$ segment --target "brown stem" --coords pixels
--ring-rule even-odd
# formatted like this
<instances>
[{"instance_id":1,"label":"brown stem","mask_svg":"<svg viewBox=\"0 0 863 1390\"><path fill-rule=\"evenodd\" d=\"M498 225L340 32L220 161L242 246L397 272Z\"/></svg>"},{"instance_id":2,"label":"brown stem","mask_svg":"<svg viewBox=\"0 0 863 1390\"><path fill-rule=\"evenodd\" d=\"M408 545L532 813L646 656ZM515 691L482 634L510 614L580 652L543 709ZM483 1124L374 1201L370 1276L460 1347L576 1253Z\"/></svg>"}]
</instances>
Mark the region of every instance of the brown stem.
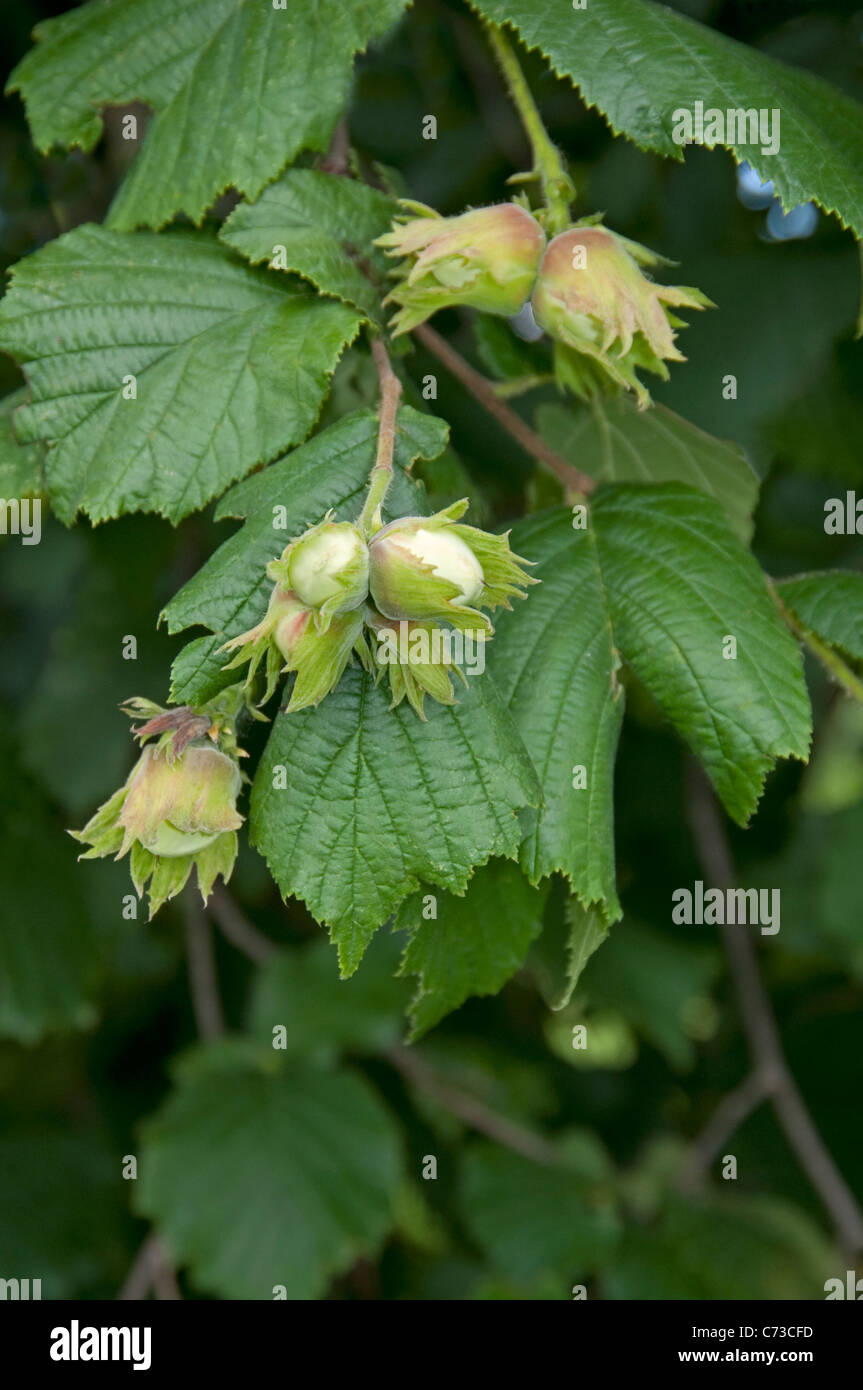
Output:
<instances>
[{"instance_id":1,"label":"brown stem","mask_svg":"<svg viewBox=\"0 0 863 1390\"><path fill-rule=\"evenodd\" d=\"M342 176L349 174L349 157L350 141L348 120L346 114L338 121L333 133L328 151L320 166L323 171Z\"/></svg>"},{"instance_id":2,"label":"brown stem","mask_svg":"<svg viewBox=\"0 0 863 1390\"><path fill-rule=\"evenodd\" d=\"M218 984L211 926L205 914L196 888L189 884L184 895L186 930L187 965L191 998L198 1032L203 1039L212 1039L224 1033L224 1022Z\"/></svg>"},{"instance_id":3,"label":"brown stem","mask_svg":"<svg viewBox=\"0 0 863 1390\"><path fill-rule=\"evenodd\" d=\"M208 906L210 913L214 917L226 938L239 950L256 964L263 965L269 962L277 953L277 947L248 920L226 888L220 885L214 888Z\"/></svg>"},{"instance_id":4,"label":"brown stem","mask_svg":"<svg viewBox=\"0 0 863 1390\"><path fill-rule=\"evenodd\" d=\"M425 323L413 329L414 336L435 356L441 361L475 398L521 446L543 466L560 480L568 492L585 496L591 494L596 488L596 481L583 473L548 446L545 441L500 399L492 382L477 371L440 335Z\"/></svg>"},{"instance_id":5,"label":"brown stem","mask_svg":"<svg viewBox=\"0 0 863 1390\"><path fill-rule=\"evenodd\" d=\"M849 1255L863 1249L863 1212L825 1145L800 1092L785 1055L773 1009L762 980L752 938L742 926L725 923L721 930L754 1070L772 1104L792 1150L834 1222L838 1238ZM699 858L712 885L724 890L735 885L736 874L722 817L712 790L700 768L693 764L691 768L688 802L690 824Z\"/></svg>"},{"instance_id":6,"label":"brown stem","mask_svg":"<svg viewBox=\"0 0 863 1390\"><path fill-rule=\"evenodd\" d=\"M726 1143L749 1115L769 1094L766 1078L757 1070L753 1070L741 1083L721 1099L707 1123L690 1145L684 1169L680 1176L679 1185L683 1190L690 1190L702 1185L711 1165Z\"/></svg>"},{"instance_id":7,"label":"brown stem","mask_svg":"<svg viewBox=\"0 0 863 1390\"><path fill-rule=\"evenodd\" d=\"M393 371L388 353L381 338L373 338L371 345L371 350L379 378L381 397L379 434L375 468L392 473L396 426L396 416L402 390L401 382Z\"/></svg>"},{"instance_id":8,"label":"brown stem","mask_svg":"<svg viewBox=\"0 0 863 1390\"><path fill-rule=\"evenodd\" d=\"M407 1082L424 1092L469 1127L529 1159L548 1166L560 1164L560 1157L555 1147L533 1132L499 1115L467 1093L440 1080L432 1068L416 1053L404 1047L397 1046L388 1050L386 1056Z\"/></svg>"},{"instance_id":9,"label":"brown stem","mask_svg":"<svg viewBox=\"0 0 863 1390\"><path fill-rule=\"evenodd\" d=\"M159 1238L155 1233L151 1232L144 1240L117 1296L117 1301L139 1301L146 1298L150 1290L154 1289L158 1300L178 1300L182 1298L177 1282L175 1273Z\"/></svg>"}]
</instances>

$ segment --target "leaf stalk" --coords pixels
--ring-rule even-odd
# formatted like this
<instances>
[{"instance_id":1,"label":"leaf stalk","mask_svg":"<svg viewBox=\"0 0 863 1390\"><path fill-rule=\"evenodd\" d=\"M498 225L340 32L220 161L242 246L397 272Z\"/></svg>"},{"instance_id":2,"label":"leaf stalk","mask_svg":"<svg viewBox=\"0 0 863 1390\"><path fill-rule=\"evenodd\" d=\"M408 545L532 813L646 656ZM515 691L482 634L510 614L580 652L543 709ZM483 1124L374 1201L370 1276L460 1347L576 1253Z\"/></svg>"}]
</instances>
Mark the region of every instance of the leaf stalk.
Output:
<instances>
[{"instance_id":1,"label":"leaf stalk","mask_svg":"<svg viewBox=\"0 0 863 1390\"><path fill-rule=\"evenodd\" d=\"M378 373L381 397L379 430L376 460L370 474L368 494L357 522L358 527L366 535L372 534L382 526L381 508L392 478L397 412L402 390L401 382L393 370L387 350L381 338L377 337L371 341L371 351Z\"/></svg>"},{"instance_id":2,"label":"leaf stalk","mask_svg":"<svg viewBox=\"0 0 863 1390\"><path fill-rule=\"evenodd\" d=\"M532 176L539 179L545 203L545 222L548 233L553 236L570 226L570 205L575 196L575 189L560 152L550 138L513 48L501 28L488 22L485 26L491 47L531 145L534 163Z\"/></svg>"}]
</instances>

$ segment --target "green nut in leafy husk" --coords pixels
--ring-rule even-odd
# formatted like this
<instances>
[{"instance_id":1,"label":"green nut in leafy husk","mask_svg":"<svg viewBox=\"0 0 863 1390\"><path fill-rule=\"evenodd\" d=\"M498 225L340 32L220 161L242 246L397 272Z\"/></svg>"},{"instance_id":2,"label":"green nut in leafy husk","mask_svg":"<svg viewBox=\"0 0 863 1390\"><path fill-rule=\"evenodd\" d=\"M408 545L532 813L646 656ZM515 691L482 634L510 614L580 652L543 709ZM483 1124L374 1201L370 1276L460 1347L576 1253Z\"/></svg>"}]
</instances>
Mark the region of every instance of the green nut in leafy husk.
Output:
<instances>
[{"instance_id":1,"label":"green nut in leafy husk","mask_svg":"<svg viewBox=\"0 0 863 1390\"><path fill-rule=\"evenodd\" d=\"M94 815L82 830L69 832L80 842L90 847L79 857L94 858L112 854L118 859L129 853L132 880L140 897L149 882L150 916L184 887L194 867L202 898L206 903L217 877L229 880L237 852L237 831L243 820L235 806L243 783L231 737L224 740L231 752L220 746L219 729L208 716L185 707L168 710L142 700L129 701L125 711L134 718L146 713L151 718L134 733L145 746L125 783Z\"/></svg>"},{"instance_id":2,"label":"green nut in leafy husk","mask_svg":"<svg viewBox=\"0 0 863 1390\"><path fill-rule=\"evenodd\" d=\"M537 582L521 568L529 562L511 552L508 536L488 533L458 522L469 504L464 499L429 517L402 517L381 528L370 540L370 593L377 609L386 619L415 621L438 620L464 629L477 627L490 633L493 627L481 608L510 607L511 596L524 597L524 586Z\"/></svg>"},{"instance_id":3,"label":"green nut in leafy husk","mask_svg":"<svg viewBox=\"0 0 863 1390\"><path fill-rule=\"evenodd\" d=\"M296 678L287 709L291 712L310 706L316 706L337 684L362 633L363 614L355 609L329 616L324 630L317 628L314 610L302 603L294 592L283 588L277 582L272 591L266 615L260 623L226 643L221 650L237 652L224 669L229 670L248 663L245 687L251 689L258 668L263 664L265 675L265 688L258 705L265 704L271 697L282 674L296 672Z\"/></svg>"},{"instance_id":4,"label":"green nut in leafy husk","mask_svg":"<svg viewBox=\"0 0 863 1390\"><path fill-rule=\"evenodd\" d=\"M336 522L328 515L323 521L289 543L279 559L268 564L268 574L283 590L292 592L305 607L313 612L318 632L325 632L333 617L355 610L365 601L368 593L369 555L365 539L351 522Z\"/></svg>"},{"instance_id":5,"label":"green nut in leafy husk","mask_svg":"<svg viewBox=\"0 0 863 1390\"><path fill-rule=\"evenodd\" d=\"M686 325L670 311L678 307L700 309L713 305L698 289L654 283L641 270L663 262L664 258L600 225L596 217L587 218L552 239L545 251L531 302L536 322L556 340L555 370L561 384L586 397L609 390L609 384L635 391L640 409L649 405L650 395L637 376L637 369L645 369L667 380L669 374L666 361L685 361L675 342L675 329Z\"/></svg>"},{"instance_id":6,"label":"green nut in leafy husk","mask_svg":"<svg viewBox=\"0 0 863 1390\"><path fill-rule=\"evenodd\" d=\"M397 271L397 283L385 302L399 306L391 322L395 335L407 332L445 306L462 305L505 317L517 314L530 296L545 242L543 230L527 208L512 202L470 210L455 217L444 217L422 203L404 201L406 215L397 219L392 231L379 238L376 244L403 262Z\"/></svg>"}]
</instances>

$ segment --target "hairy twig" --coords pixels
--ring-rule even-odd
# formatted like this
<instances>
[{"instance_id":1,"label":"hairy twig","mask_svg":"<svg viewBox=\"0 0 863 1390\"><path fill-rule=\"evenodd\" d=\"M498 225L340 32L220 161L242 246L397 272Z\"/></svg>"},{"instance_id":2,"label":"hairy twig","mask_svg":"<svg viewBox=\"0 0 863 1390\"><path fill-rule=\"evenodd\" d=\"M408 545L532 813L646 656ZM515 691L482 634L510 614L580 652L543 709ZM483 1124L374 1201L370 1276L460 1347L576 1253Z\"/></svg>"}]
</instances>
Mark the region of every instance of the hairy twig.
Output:
<instances>
[{"instance_id":1,"label":"hairy twig","mask_svg":"<svg viewBox=\"0 0 863 1390\"><path fill-rule=\"evenodd\" d=\"M754 1079L742 1099L751 1100L758 1086L770 1100L791 1147L833 1221L839 1241L849 1255L863 1249L863 1211L845 1181L822 1138L803 1099L786 1058L772 1007L762 979L752 938L744 928L727 923L721 928L743 1026L752 1059ZM699 767L691 764L688 803L690 824L699 858L712 885L724 890L735 885L736 875L723 820L710 785ZM742 1108L740 1088L733 1103L726 1097L725 1112L715 1127L721 1139L729 1133L727 1123L739 1111L741 1120L748 1111Z\"/></svg>"},{"instance_id":2,"label":"hairy twig","mask_svg":"<svg viewBox=\"0 0 863 1390\"><path fill-rule=\"evenodd\" d=\"M561 155L549 137L516 55L502 29L491 22L485 25L489 41L531 144L534 163L533 173L540 181L547 210L547 226L551 234L559 233L569 225L570 216L569 206L574 196L574 189Z\"/></svg>"},{"instance_id":3,"label":"hairy twig","mask_svg":"<svg viewBox=\"0 0 863 1390\"><path fill-rule=\"evenodd\" d=\"M213 891L208 906L210 912L229 941L257 965L264 965L277 954L277 947L249 921L227 889L219 884Z\"/></svg>"},{"instance_id":4,"label":"hairy twig","mask_svg":"<svg viewBox=\"0 0 863 1390\"><path fill-rule=\"evenodd\" d=\"M369 490L357 524L360 529L367 531L371 526L379 524L380 509L393 475L393 462L396 432L396 418L402 390L401 382L393 371L387 350L381 338L375 336L371 343L371 351L378 373L381 396L379 432L376 459L369 478Z\"/></svg>"},{"instance_id":5,"label":"hairy twig","mask_svg":"<svg viewBox=\"0 0 863 1390\"><path fill-rule=\"evenodd\" d=\"M224 1033L224 1021L219 991L211 927L203 909L196 887L189 885L184 894L188 978L193 1010L199 1034L204 1040L216 1037Z\"/></svg>"},{"instance_id":6,"label":"hairy twig","mask_svg":"<svg viewBox=\"0 0 863 1390\"><path fill-rule=\"evenodd\" d=\"M550 1166L560 1164L560 1156L554 1146L530 1130L499 1115L466 1092L440 1079L432 1067L415 1052L400 1045L387 1050L386 1056L407 1082L426 1094L469 1127L529 1159Z\"/></svg>"},{"instance_id":7,"label":"hairy twig","mask_svg":"<svg viewBox=\"0 0 863 1390\"><path fill-rule=\"evenodd\" d=\"M597 483L558 454L512 410L500 399L494 384L475 369L433 329L425 323L413 329L414 336L451 371L473 396L526 451L562 482L568 493L586 496L595 490Z\"/></svg>"}]
</instances>

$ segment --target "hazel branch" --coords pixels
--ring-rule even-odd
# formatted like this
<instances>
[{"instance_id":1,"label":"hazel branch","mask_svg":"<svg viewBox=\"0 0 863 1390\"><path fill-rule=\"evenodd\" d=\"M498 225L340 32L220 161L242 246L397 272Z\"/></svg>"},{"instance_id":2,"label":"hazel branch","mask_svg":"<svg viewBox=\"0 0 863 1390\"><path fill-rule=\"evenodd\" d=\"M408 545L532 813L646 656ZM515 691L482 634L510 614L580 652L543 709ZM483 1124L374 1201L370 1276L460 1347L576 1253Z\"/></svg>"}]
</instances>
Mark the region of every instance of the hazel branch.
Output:
<instances>
[{"instance_id":1,"label":"hazel branch","mask_svg":"<svg viewBox=\"0 0 863 1390\"><path fill-rule=\"evenodd\" d=\"M384 1054L406 1082L423 1092L469 1127L507 1148L535 1162L548 1166L558 1166L561 1161L559 1151L541 1136L497 1113L466 1092L442 1080L428 1063L414 1051L402 1046L395 1046Z\"/></svg>"},{"instance_id":2,"label":"hazel branch","mask_svg":"<svg viewBox=\"0 0 863 1390\"><path fill-rule=\"evenodd\" d=\"M396 432L396 417L402 390L401 382L394 372L385 346L381 338L374 338L371 343L371 350L378 374L381 394L380 419L376 460L370 474L368 494L356 525L367 534L379 528L381 520L381 507L393 475L393 462Z\"/></svg>"},{"instance_id":3,"label":"hazel branch","mask_svg":"<svg viewBox=\"0 0 863 1390\"><path fill-rule=\"evenodd\" d=\"M743 1081L720 1100L704 1127L690 1145L679 1181L680 1188L685 1191L695 1190L703 1183L712 1164L727 1142L756 1108L769 1097L769 1078L760 1069L754 1068Z\"/></svg>"},{"instance_id":4,"label":"hazel branch","mask_svg":"<svg viewBox=\"0 0 863 1390\"><path fill-rule=\"evenodd\" d=\"M850 1256L863 1249L863 1211L843 1177L816 1126L797 1085L784 1052L776 1018L759 970L758 959L750 936L739 927L725 923L721 930L742 1022L752 1060L753 1079L724 1104L724 1114L716 1116L716 1134L729 1134L728 1120L742 1119L761 1094L770 1100L791 1149L831 1217L841 1244ZM736 873L720 811L710 785L699 767L694 763L689 766L688 813L694 844L705 875L714 886L724 890L734 885ZM711 1145L704 1141L701 1146L706 1153Z\"/></svg>"},{"instance_id":5,"label":"hazel branch","mask_svg":"<svg viewBox=\"0 0 863 1390\"><path fill-rule=\"evenodd\" d=\"M211 927L200 901L196 886L189 884L184 895L186 934L187 965L193 1010L199 1034L204 1039L212 1039L224 1033L225 1027L219 989Z\"/></svg>"},{"instance_id":6,"label":"hazel branch","mask_svg":"<svg viewBox=\"0 0 863 1390\"><path fill-rule=\"evenodd\" d=\"M226 938L240 951L256 964L264 965L275 957L278 948L247 919L228 890L223 885L217 885L213 890L208 904L210 912Z\"/></svg>"},{"instance_id":7,"label":"hazel branch","mask_svg":"<svg viewBox=\"0 0 863 1390\"><path fill-rule=\"evenodd\" d=\"M501 400L494 384L476 370L439 334L425 323L413 329L413 334L465 387L474 397L523 448L542 466L560 480L569 495L588 496L596 489L596 482L554 451L547 443Z\"/></svg>"},{"instance_id":8,"label":"hazel branch","mask_svg":"<svg viewBox=\"0 0 863 1390\"><path fill-rule=\"evenodd\" d=\"M117 1296L118 1301L143 1301L153 1289L158 1300L178 1300L182 1298L177 1282L176 1275L161 1241L155 1232L151 1232L144 1240Z\"/></svg>"}]
</instances>

